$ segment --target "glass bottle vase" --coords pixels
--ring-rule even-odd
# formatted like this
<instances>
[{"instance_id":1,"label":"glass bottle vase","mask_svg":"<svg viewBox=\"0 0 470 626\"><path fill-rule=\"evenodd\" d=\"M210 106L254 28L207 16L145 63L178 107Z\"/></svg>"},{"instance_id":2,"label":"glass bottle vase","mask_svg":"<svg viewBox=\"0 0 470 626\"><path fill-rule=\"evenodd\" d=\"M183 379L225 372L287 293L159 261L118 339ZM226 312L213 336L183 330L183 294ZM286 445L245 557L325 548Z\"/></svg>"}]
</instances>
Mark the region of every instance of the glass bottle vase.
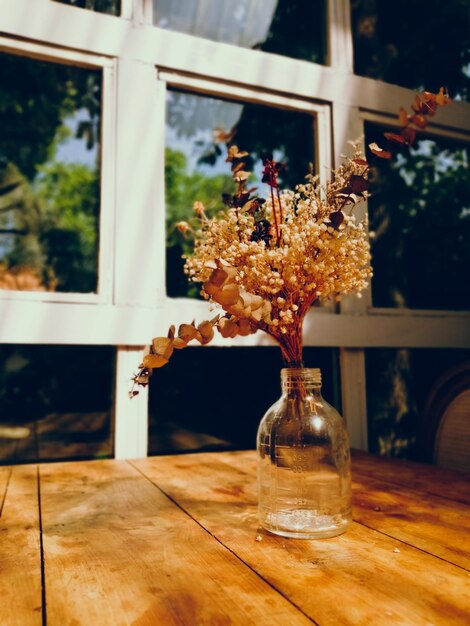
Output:
<instances>
[{"instance_id":1,"label":"glass bottle vase","mask_svg":"<svg viewBox=\"0 0 470 626\"><path fill-rule=\"evenodd\" d=\"M351 521L351 480L349 439L344 421L337 411L322 398L321 391L321 373L319 369L297 368L286 368L281 371L282 396L266 413L259 426L257 438L259 508L260 525L267 530L281 536L307 539L333 537L345 531Z\"/></svg>"}]
</instances>

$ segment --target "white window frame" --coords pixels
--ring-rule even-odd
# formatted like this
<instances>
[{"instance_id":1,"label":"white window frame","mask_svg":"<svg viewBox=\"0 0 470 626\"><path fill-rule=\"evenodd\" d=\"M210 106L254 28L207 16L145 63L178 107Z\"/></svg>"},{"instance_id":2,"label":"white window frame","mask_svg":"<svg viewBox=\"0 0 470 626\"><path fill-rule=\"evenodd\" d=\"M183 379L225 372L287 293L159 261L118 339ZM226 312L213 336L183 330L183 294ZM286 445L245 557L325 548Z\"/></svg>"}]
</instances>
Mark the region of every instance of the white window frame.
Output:
<instances>
[{"instance_id":1,"label":"white window frame","mask_svg":"<svg viewBox=\"0 0 470 626\"><path fill-rule=\"evenodd\" d=\"M331 137L324 143L331 147L331 161L337 166L348 142L363 135L365 119L385 120L392 125L398 109L412 102L413 90L354 75L349 0L327 0L327 65L322 65L200 39L186 34L171 32L152 26L152 0L122 0L120 17L80 9L47 0L8 0L0 0L0 24L10 50L36 57L35 45L50 54L53 60L102 66L109 79L103 91L103 124L109 125L109 133L103 133L102 189L112 208L108 226L114 235L110 294L109 301L74 301L74 294L61 294L61 302L38 300L0 300L0 341L14 343L112 344L118 347L116 406L116 457L144 456L146 452L147 396L145 392L131 402L126 395L129 373L149 338L165 332L171 323L205 315L205 304L168 299L165 294L164 202L163 177L164 167L165 81L209 88L236 98L239 94L278 98L331 108ZM470 312L416 311L372 308L369 293L361 300L344 298L339 313L315 311L308 316L305 327L305 345L340 347L342 403L354 447L367 448L367 425L365 349L373 347L470 348ZM427 130L470 141L470 103L456 102L440 111ZM246 339L257 346L268 341L261 336ZM50 325L50 319L61 321Z\"/></svg>"}]
</instances>

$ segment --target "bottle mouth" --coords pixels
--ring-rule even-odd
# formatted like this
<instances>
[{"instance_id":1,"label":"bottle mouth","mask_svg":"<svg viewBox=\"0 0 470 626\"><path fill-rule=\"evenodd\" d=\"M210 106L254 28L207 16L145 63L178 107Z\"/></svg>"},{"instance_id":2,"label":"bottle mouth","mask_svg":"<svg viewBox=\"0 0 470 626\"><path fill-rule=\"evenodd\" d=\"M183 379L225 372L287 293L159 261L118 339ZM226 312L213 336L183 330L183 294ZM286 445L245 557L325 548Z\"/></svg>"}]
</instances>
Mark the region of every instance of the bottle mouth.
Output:
<instances>
[{"instance_id":1,"label":"bottle mouth","mask_svg":"<svg viewBox=\"0 0 470 626\"><path fill-rule=\"evenodd\" d=\"M282 385L291 387L299 384L321 386L322 381L321 374L321 370L318 368L283 368L281 371L281 379Z\"/></svg>"}]
</instances>

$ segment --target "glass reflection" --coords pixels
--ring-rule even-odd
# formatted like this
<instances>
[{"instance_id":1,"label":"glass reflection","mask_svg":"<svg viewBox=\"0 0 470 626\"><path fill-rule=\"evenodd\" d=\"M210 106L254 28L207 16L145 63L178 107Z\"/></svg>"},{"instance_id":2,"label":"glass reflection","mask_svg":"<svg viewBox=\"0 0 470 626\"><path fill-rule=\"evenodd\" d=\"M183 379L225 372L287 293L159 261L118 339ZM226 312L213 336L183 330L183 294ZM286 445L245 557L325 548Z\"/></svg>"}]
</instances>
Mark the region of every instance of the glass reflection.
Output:
<instances>
[{"instance_id":1,"label":"glass reflection","mask_svg":"<svg viewBox=\"0 0 470 626\"><path fill-rule=\"evenodd\" d=\"M18 463L39 460L74 458L103 458L113 456L113 409L116 348L107 346L10 345L2 345L0 349L0 463ZM89 384L92 379L97 384Z\"/></svg>"},{"instance_id":2,"label":"glass reflection","mask_svg":"<svg viewBox=\"0 0 470 626\"><path fill-rule=\"evenodd\" d=\"M211 40L324 64L326 55L325 30L325 0L242 0L235 2L229 0L184 0L180 2L169 0L153 0L153 20L155 26Z\"/></svg>"},{"instance_id":3,"label":"glass reflection","mask_svg":"<svg viewBox=\"0 0 470 626\"><path fill-rule=\"evenodd\" d=\"M470 291L462 277L467 274L470 261L470 171L468 167L468 146L440 139L421 138L409 151L402 150L392 162L378 159L374 162L375 177L369 202L370 228L374 235L371 241L374 276L372 282L373 305L379 307L405 307L419 309L470 310ZM370 125L366 125L366 142L381 142L383 129Z\"/></svg>"},{"instance_id":4,"label":"glass reflection","mask_svg":"<svg viewBox=\"0 0 470 626\"><path fill-rule=\"evenodd\" d=\"M351 0L351 17L354 46L354 67L357 74L416 89L437 92L440 86L447 86L452 98L470 99L470 16L468 0L426 0L382 2L378 0Z\"/></svg>"},{"instance_id":5,"label":"glass reflection","mask_svg":"<svg viewBox=\"0 0 470 626\"><path fill-rule=\"evenodd\" d=\"M0 289L34 291L95 292L98 284L99 154L101 102L101 72L66 66L0 53Z\"/></svg>"},{"instance_id":6,"label":"glass reflection","mask_svg":"<svg viewBox=\"0 0 470 626\"><path fill-rule=\"evenodd\" d=\"M94 11L118 16L121 12L121 0L52 0L54 1L69 5Z\"/></svg>"},{"instance_id":7,"label":"glass reflection","mask_svg":"<svg viewBox=\"0 0 470 626\"><path fill-rule=\"evenodd\" d=\"M230 170L226 161L226 141L234 142L253 157L246 162L253 173L251 181L261 195L268 190L261 183L262 162L261 157L264 152L272 152L277 160L286 162L287 166L280 178L281 184L292 188L302 180L308 170L308 164L314 162L314 119L312 115L255 104L237 102L173 91L169 91L167 97L166 154L165 176L167 217L167 292L169 296L188 296L197 297L200 289L195 285L188 285L183 269L182 254L191 251L175 227L177 222L188 219L192 214L192 207L195 200L202 201L210 213L222 208L221 193L231 192L233 183Z\"/></svg>"}]
</instances>

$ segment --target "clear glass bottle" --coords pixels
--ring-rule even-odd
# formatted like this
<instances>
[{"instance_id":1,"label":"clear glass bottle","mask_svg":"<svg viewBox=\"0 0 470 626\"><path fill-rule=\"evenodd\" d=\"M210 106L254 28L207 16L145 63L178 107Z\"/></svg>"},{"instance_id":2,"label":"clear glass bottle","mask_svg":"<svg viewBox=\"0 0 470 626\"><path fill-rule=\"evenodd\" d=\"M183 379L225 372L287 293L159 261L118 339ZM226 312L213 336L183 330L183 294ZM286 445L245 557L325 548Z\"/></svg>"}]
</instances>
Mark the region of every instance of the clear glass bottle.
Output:
<instances>
[{"instance_id":1,"label":"clear glass bottle","mask_svg":"<svg viewBox=\"0 0 470 626\"><path fill-rule=\"evenodd\" d=\"M319 369L297 368L286 368L281 371L282 396L267 412L259 425L257 441L259 494L259 515L260 525L270 532L287 537L302 538L322 538L335 536L345 531L351 521L351 483L349 439L344 421L337 411L322 398L321 391L321 373Z\"/></svg>"}]
</instances>

